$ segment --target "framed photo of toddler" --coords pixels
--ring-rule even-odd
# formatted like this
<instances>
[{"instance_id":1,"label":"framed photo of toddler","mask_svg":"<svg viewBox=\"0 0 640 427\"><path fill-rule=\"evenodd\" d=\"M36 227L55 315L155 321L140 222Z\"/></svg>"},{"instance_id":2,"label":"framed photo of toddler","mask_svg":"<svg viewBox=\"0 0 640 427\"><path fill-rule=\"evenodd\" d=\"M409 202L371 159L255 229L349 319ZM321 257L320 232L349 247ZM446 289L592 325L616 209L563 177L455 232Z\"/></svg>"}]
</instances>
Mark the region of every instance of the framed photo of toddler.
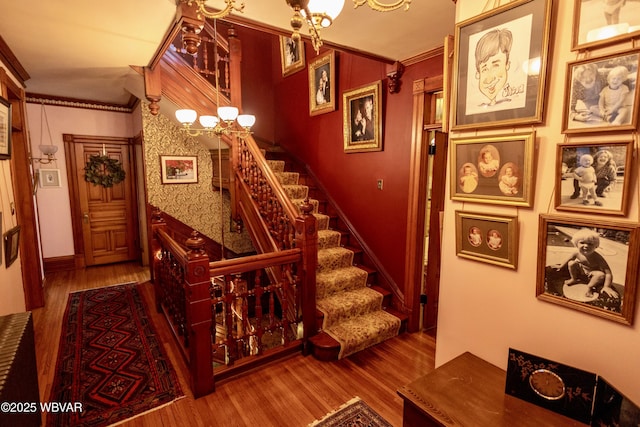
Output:
<instances>
[{"instance_id":1,"label":"framed photo of toddler","mask_svg":"<svg viewBox=\"0 0 640 427\"><path fill-rule=\"evenodd\" d=\"M564 103L562 133L583 133L632 130L636 129L638 124L638 109L640 93L636 88L640 55L640 49L632 49L621 53L569 62L567 66Z\"/></svg>"},{"instance_id":2,"label":"framed photo of toddler","mask_svg":"<svg viewBox=\"0 0 640 427\"><path fill-rule=\"evenodd\" d=\"M572 50L584 50L616 43L638 37L640 33L640 10L636 2L621 0L609 0L602 2L597 2L590 0L575 0L574 13L574 22L572 42Z\"/></svg>"},{"instance_id":3,"label":"framed photo of toddler","mask_svg":"<svg viewBox=\"0 0 640 427\"><path fill-rule=\"evenodd\" d=\"M343 116L344 150L347 153L378 151L382 150L381 92L382 82L378 82L348 91L343 92Z\"/></svg>"},{"instance_id":4,"label":"framed photo of toddler","mask_svg":"<svg viewBox=\"0 0 640 427\"><path fill-rule=\"evenodd\" d=\"M318 57L310 63L308 68L309 78L309 101L310 115L312 116L335 111L335 97L336 89L335 85L336 81L335 76L335 51L332 50Z\"/></svg>"},{"instance_id":5,"label":"framed photo of toddler","mask_svg":"<svg viewBox=\"0 0 640 427\"><path fill-rule=\"evenodd\" d=\"M640 223L609 221L590 221L585 219L544 214L539 217L539 234L536 294L538 299L557 304L628 325L632 324L635 310L639 252L640 246Z\"/></svg>"},{"instance_id":6,"label":"framed photo of toddler","mask_svg":"<svg viewBox=\"0 0 640 427\"><path fill-rule=\"evenodd\" d=\"M631 186L629 176L632 165L633 153L633 140L627 142L611 142L595 144L588 143L562 144L557 145L555 207L559 210L617 215L627 215L629 194Z\"/></svg>"},{"instance_id":7,"label":"framed photo of toddler","mask_svg":"<svg viewBox=\"0 0 640 427\"><path fill-rule=\"evenodd\" d=\"M535 131L529 132L489 136L451 139L450 196L452 200L479 202L494 204L531 207L534 193L533 188L534 172L533 174Z\"/></svg>"},{"instance_id":8,"label":"framed photo of toddler","mask_svg":"<svg viewBox=\"0 0 640 427\"><path fill-rule=\"evenodd\" d=\"M460 257L470 259L517 270L518 250L518 229L517 216L490 215L456 210L455 214L456 222L456 255Z\"/></svg>"},{"instance_id":9,"label":"framed photo of toddler","mask_svg":"<svg viewBox=\"0 0 640 427\"><path fill-rule=\"evenodd\" d=\"M300 71L305 68L305 55L304 44L301 39L296 41L290 37L280 36L280 45L281 57L282 75L285 77Z\"/></svg>"},{"instance_id":10,"label":"framed photo of toddler","mask_svg":"<svg viewBox=\"0 0 640 427\"><path fill-rule=\"evenodd\" d=\"M455 33L453 93L452 130L507 126L543 122L543 103L547 70L547 61L551 22L551 0L516 0L475 17L456 24Z\"/></svg>"}]
</instances>

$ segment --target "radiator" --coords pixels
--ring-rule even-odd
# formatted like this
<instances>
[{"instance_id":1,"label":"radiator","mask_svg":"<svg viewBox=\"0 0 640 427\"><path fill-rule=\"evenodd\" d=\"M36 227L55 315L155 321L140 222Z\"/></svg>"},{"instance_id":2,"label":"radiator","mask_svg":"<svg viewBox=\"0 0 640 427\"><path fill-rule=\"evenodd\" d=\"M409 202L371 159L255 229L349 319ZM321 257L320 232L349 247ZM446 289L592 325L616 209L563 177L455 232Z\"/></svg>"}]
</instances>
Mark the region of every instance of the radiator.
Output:
<instances>
[{"instance_id":1,"label":"radiator","mask_svg":"<svg viewBox=\"0 0 640 427\"><path fill-rule=\"evenodd\" d=\"M3 407L0 411L0 426L41 426L41 414L35 350L33 324L31 312L24 312L0 317L0 403Z\"/></svg>"}]
</instances>

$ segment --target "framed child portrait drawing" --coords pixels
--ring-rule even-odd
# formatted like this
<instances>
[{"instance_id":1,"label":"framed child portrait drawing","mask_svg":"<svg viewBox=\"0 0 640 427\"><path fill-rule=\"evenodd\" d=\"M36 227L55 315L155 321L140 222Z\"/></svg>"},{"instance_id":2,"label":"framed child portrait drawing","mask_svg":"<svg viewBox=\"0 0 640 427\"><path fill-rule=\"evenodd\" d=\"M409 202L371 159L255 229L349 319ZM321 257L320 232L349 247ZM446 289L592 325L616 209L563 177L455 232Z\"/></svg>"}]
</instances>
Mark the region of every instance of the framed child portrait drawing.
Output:
<instances>
[{"instance_id":1,"label":"framed child portrait drawing","mask_svg":"<svg viewBox=\"0 0 640 427\"><path fill-rule=\"evenodd\" d=\"M347 91L343 92L343 117L344 151L348 153L372 151L382 151L382 138L381 103L382 81L378 82Z\"/></svg>"},{"instance_id":2,"label":"framed child portrait drawing","mask_svg":"<svg viewBox=\"0 0 640 427\"><path fill-rule=\"evenodd\" d=\"M543 98L546 77L551 13L551 0L517 0L473 18L456 24L455 33L456 44L454 51L453 107L452 129L455 130L542 122L543 113Z\"/></svg>"},{"instance_id":3,"label":"framed child portrait drawing","mask_svg":"<svg viewBox=\"0 0 640 427\"><path fill-rule=\"evenodd\" d=\"M566 91L564 100L562 132L571 133L632 130L637 128L638 118L638 109L640 93L636 88L640 55L640 48L615 54L571 62L567 64L567 81L565 85Z\"/></svg>"},{"instance_id":4,"label":"framed child portrait drawing","mask_svg":"<svg viewBox=\"0 0 640 427\"><path fill-rule=\"evenodd\" d=\"M571 217L543 214L539 221L539 233L536 295L539 299L561 305L628 325L632 325L635 308L638 266L640 224L631 222L597 221Z\"/></svg>"},{"instance_id":5,"label":"framed child portrait drawing","mask_svg":"<svg viewBox=\"0 0 640 427\"><path fill-rule=\"evenodd\" d=\"M533 199L533 174L535 131L523 133L489 136L451 139L450 195L452 200L468 201L530 207Z\"/></svg>"},{"instance_id":6,"label":"framed child portrait drawing","mask_svg":"<svg viewBox=\"0 0 640 427\"><path fill-rule=\"evenodd\" d=\"M631 184L629 179L633 155L633 141L623 142L611 142L595 144L587 143L579 143L561 144L557 145L556 168L556 182L555 201L556 209L561 210L589 213L597 213L617 215L626 215Z\"/></svg>"}]
</instances>

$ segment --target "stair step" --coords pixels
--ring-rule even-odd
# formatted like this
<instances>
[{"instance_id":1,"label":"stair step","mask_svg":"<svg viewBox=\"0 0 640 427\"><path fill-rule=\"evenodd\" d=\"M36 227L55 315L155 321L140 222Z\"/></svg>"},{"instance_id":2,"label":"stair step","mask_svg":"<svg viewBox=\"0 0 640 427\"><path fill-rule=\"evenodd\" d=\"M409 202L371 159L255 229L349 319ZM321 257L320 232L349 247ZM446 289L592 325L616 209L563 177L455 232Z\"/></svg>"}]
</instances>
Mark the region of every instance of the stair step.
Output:
<instances>
[{"instance_id":1,"label":"stair step","mask_svg":"<svg viewBox=\"0 0 640 427\"><path fill-rule=\"evenodd\" d=\"M326 229L318 230L318 249L326 249L332 247L339 247L341 242L341 237L342 237L341 233L336 231Z\"/></svg>"},{"instance_id":2,"label":"stair step","mask_svg":"<svg viewBox=\"0 0 640 427\"><path fill-rule=\"evenodd\" d=\"M309 187L305 186L299 185L282 185L283 189L290 199L306 199L308 196Z\"/></svg>"},{"instance_id":3,"label":"stair step","mask_svg":"<svg viewBox=\"0 0 640 427\"><path fill-rule=\"evenodd\" d=\"M360 318L380 309L382 303L383 295L376 291L366 287L363 288L335 293L325 298L317 300L317 309L324 313L322 329L326 329L338 324L347 322L355 318L360 316ZM331 315L326 314L331 312Z\"/></svg>"},{"instance_id":4,"label":"stair step","mask_svg":"<svg viewBox=\"0 0 640 427\"><path fill-rule=\"evenodd\" d=\"M317 274L339 268L349 267L349 266L353 265L354 252L348 249L340 247L335 247L324 249L318 251L318 257Z\"/></svg>"},{"instance_id":5,"label":"stair step","mask_svg":"<svg viewBox=\"0 0 640 427\"><path fill-rule=\"evenodd\" d=\"M353 266L349 266L340 269L336 269L316 274L316 300L326 298L335 293L355 289L361 287L365 287L368 275L366 271L360 268Z\"/></svg>"}]
</instances>

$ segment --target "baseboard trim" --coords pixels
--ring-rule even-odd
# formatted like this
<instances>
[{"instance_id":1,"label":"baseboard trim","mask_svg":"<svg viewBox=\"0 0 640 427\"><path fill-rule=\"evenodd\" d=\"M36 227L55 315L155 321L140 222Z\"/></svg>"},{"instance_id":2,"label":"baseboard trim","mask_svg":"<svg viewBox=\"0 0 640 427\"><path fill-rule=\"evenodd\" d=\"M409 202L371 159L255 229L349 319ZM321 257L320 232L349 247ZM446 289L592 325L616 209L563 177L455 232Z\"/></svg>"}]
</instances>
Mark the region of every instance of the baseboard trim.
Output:
<instances>
[{"instance_id":1,"label":"baseboard trim","mask_svg":"<svg viewBox=\"0 0 640 427\"><path fill-rule=\"evenodd\" d=\"M46 258L43 259L44 272L47 273L62 271L72 271L77 268L76 264L76 260L74 255L67 256Z\"/></svg>"}]
</instances>

